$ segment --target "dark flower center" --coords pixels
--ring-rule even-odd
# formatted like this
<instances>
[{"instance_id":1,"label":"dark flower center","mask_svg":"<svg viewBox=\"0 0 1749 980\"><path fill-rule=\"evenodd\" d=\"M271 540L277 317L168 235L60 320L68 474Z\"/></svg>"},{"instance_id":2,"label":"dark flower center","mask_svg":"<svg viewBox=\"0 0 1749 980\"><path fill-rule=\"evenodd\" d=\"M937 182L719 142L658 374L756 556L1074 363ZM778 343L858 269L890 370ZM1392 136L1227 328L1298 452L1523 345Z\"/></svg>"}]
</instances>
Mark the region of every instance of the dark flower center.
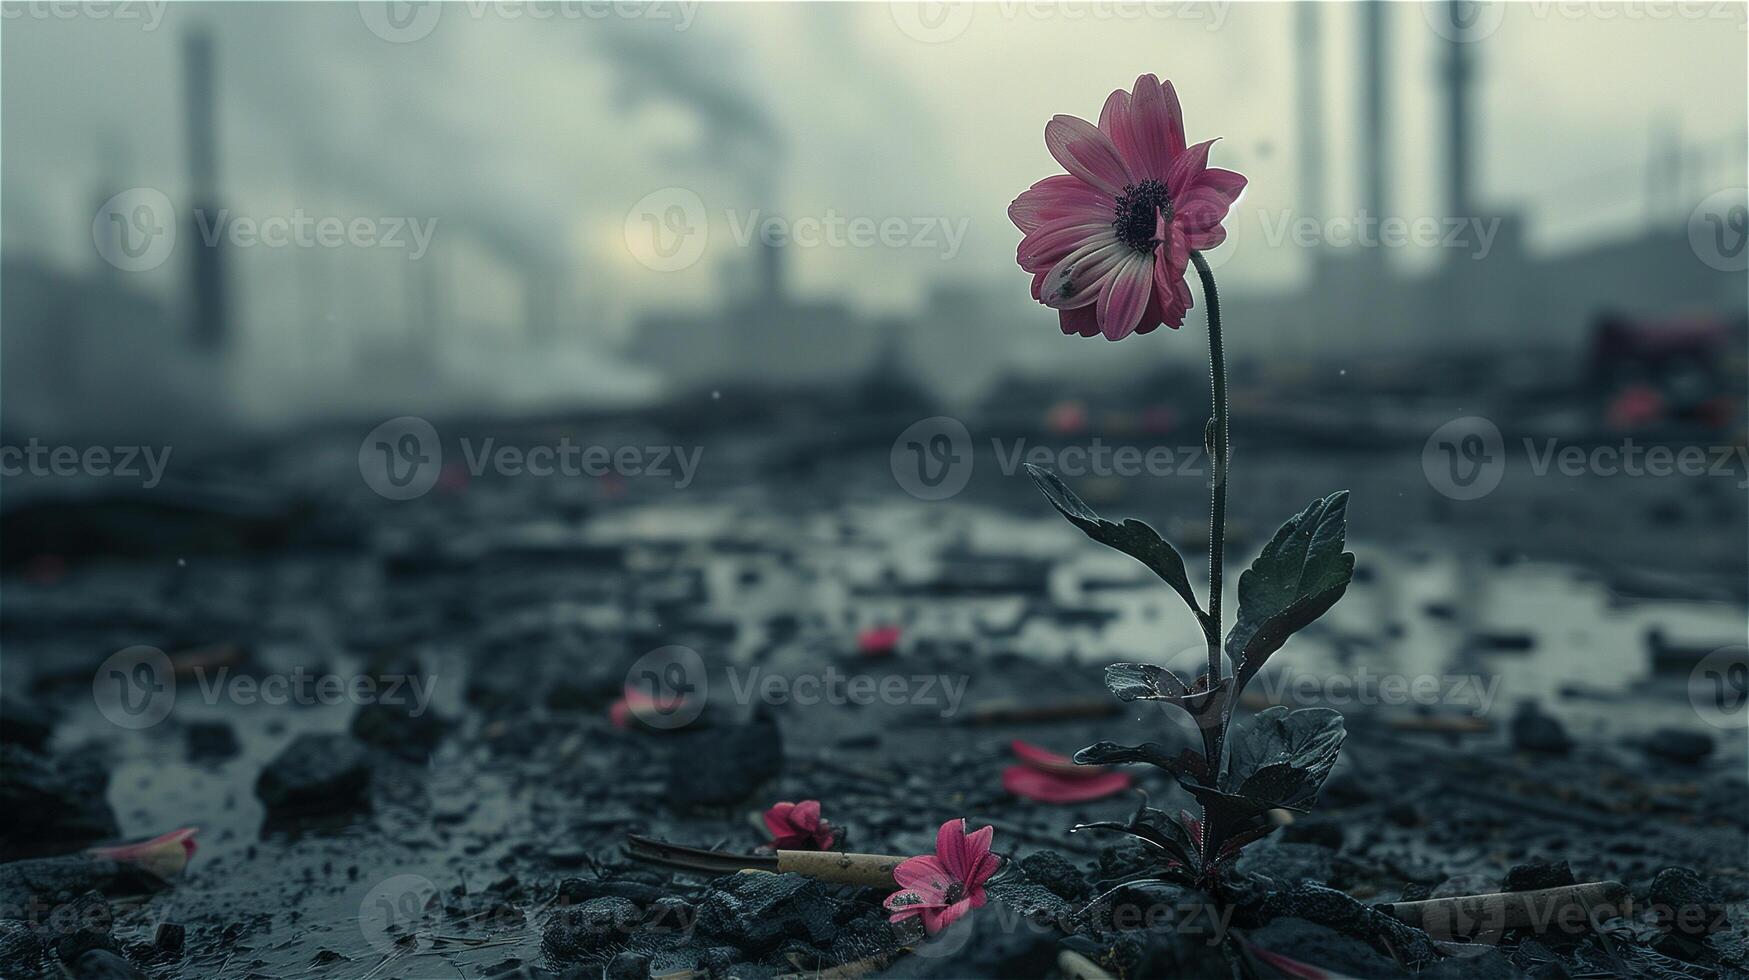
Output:
<instances>
[{"instance_id":1,"label":"dark flower center","mask_svg":"<svg viewBox=\"0 0 1749 980\"><path fill-rule=\"evenodd\" d=\"M1163 215L1169 223L1173 215L1173 207L1167 187L1161 180L1150 178L1125 187L1123 195L1117 199L1113 227L1120 242L1138 252L1150 252L1160 243L1155 237L1158 216Z\"/></svg>"},{"instance_id":2,"label":"dark flower center","mask_svg":"<svg viewBox=\"0 0 1749 980\"><path fill-rule=\"evenodd\" d=\"M945 903L950 905L960 901L964 896L965 892L964 885L956 881L950 883L945 891L944 898Z\"/></svg>"}]
</instances>

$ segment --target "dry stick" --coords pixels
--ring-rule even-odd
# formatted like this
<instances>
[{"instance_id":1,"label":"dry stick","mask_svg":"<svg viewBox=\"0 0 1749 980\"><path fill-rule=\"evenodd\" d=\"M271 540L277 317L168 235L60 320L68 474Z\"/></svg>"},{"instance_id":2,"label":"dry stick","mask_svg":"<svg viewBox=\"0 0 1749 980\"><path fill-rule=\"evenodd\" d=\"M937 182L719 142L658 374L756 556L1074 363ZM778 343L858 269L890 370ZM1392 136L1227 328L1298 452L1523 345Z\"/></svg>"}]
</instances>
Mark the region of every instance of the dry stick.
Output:
<instances>
[{"instance_id":1,"label":"dry stick","mask_svg":"<svg viewBox=\"0 0 1749 980\"><path fill-rule=\"evenodd\" d=\"M1379 910L1404 922L1427 930L1437 939L1456 939L1479 931L1512 928L1530 928L1539 933L1571 919L1576 911L1589 923L1595 910L1617 910L1627 890L1619 881L1600 881L1529 891L1459 896L1378 905Z\"/></svg>"},{"instance_id":2,"label":"dry stick","mask_svg":"<svg viewBox=\"0 0 1749 980\"><path fill-rule=\"evenodd\" d=\"M892 871L906 856L833 852L779 850L773 855L753 855L726 853L679 845L638 835L628 835L626 849L631 858L703 874L721 875L750 870L771 873L800 873L828 882L869 887L896 888Z\"/></svg>"}]
</instances>

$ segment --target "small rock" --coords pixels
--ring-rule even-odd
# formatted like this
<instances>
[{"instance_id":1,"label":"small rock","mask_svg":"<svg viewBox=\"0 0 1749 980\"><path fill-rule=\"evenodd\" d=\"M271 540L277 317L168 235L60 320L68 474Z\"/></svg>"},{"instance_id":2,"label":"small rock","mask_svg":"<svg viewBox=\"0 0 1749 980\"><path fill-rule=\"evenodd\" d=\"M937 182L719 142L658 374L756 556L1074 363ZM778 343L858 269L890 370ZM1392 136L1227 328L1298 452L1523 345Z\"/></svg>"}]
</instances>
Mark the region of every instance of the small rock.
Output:
<instances>
[{"instance_id":1,"label":"small rock","mask_svg":"<svg viewBox=\"0 0 1749 980\"><path fill-rule=\"evenodd\" d=\"M543 934L543 950L555 959L563 961L577 960L604 947L624 941L639 925L644 915L633 902L623 898L603 897L591 899L578 906L559 909L549 919Z\"/></svg>"},{"instance_id":2,"label":"small rock","mask_svg":"<svg viewBox=\"0 0 1749 980\"><path fill-rule=\"evenodd\" d=\"M1577 883L1566 860L1555 862L1529 863L1516 866L1509 870L1502 884L1502 890L1508 892L1520 892L1572 885Z\"/></svg>"},{"instance_id":3,"label":"small rock","mask_svg":"<svg viewBox=\"0 0 1749 980\"><path fill-rule=\"evenodd\" d=\"M771 952L790 939L804 939L816 945L829 941L834 931L834 916L838 902L824 892L819 882L798 874L739 873L716 879L698 909L698 927L703 933L757 956Z\"/></svg>"},{"instance_id":4,"label":"small rock","mask_svg":"<svg viewBox=\"0 0 1749 980\"><path fill-rule=\"evenodd\" d=\"M1565 754L1571 750L1573 743L1561 722L1551 715L1542 712L1535 701L1521 701L1511 723L1511 737L1514 748L1523 751L1547 754Z\"/></svg>"},{"instance_id":5,"label":"small rock","mask_svg":"<svg viewBox=\"0 0 1749 980\"><path fill-rule=\"evenodd\" d=\"M1055 930L1031 922L996 899L924 942L913 954L896 961L884 974L893 978L933 978L951 980L974 977L1039 977L1051 974L1057 961L1059 937Z\"/></svg>"},{"instance_id":6,"label":"small rock","mask_svg":"<svg viewBox=\"0 0 1749 980\"><path fill-rule=\"evenodd\" d=\"M94 948L86 951L73 962L72 973L75 980L150 980L115 951L103 948Z\"/></svg>"},{"instance_id":7,"label":"small rock","mask_svg":"<svg viewBox=\"0 0 1749 980\"><path fill-rule=\"evenodd\" d=\"M119 835L119 829L107 799L109 775L98 761L80 754L46 757L13 742L0 744L0 860L68 852L101 839Z\"/></svg>"},{"instance_id":8,"label":"small rock","mask_svg":"<svg viewBox=\"0 0 1749 980\"><path fill-rule=\"evenodd\" d=\"M603 975L606 980L646 980L650 975L650 957L631 951L625 951L618 954L608 963Z\"/></svg>"},{"instance_id":9,"label":"small rock","mask_svg":"<svg viewBox=\"0 0 1749 980\"><path fill-rule=\"evenodd\" d=\"M1261 874L1285 883L1297 884L1303 882L1330 883L1337 877L1334 852L1320 845L1279 841L1264 841L1247 848L1242 852L1236 864L1237 871L1247 874Z\"/></svg>"},{"instance_id":10,"label":"small rock","mask_svg":"<svg viewBox=\"0 0 1749 980\"><path fill-rule=\"evenodd\" d=\"M1248 934L1248 941L1266 950L1326 971L1332 971L1346 976L1375 978L1407 976L1397 964L1365 943L1323 925L1293 917L1281 917Z\"/></svg>"},{"instance_id":11,"label":"small rock","mask_svg":"<svg viewBox=\"0 0 1749 980\"><path fill-rule=\"evenodd\" d=\"M266 765L256 782L256 791L271 814L300 814L341 810L367 803L371 779L371 763L368 752L353 737L336 734L304 734L299 736Z\"/></svg>"},{"instance_id":12,"label":"small rock","mask_svg":"<svg viewBox=\"0 0 1749 980\"><path fill-rule=\"evenodd\" d=\"M1708 881L1696 871L1683 867L1670 867L1657 872L1648 892L1648 899L1661 924L1675 932L1692 937L1702 937L1725 928L1728 923L1720 896Z\"/></svg>"},{"instance_id":13,"label":"small rock","mask_svg":"<svg viewBox=\"0 0 1749 980\"><path fill-rule=\"evenodd\" d=\"M44 962L46 950L37 935L22 921L10 919L0 919L0 976L30 980L49 977L59 973L58 967L52 975Z\"/></svg>"},{"instance_id":14,"label":"small rock","mask_svg":"<svg viewBox=\"0 0 1749 980\"><path fill-rule=\"evenodd\" d=\"M1314 844L1334 850L1340 850L1344 842L1344 831L1341 823L1333 819L1313 817L1300 817L1280 830L1280 839L1287 843L1303 843Z\"/></svg>"},{"instance_id":15,"label":"small rock","mask_svg":"<svg viewBox=\"0 0 1749 980\"><path fill-rule=\"evenodd\" d=\"M748 724L716 728L681 739L671 758L667 787L669 800L679 807L732 805L750 797L765 783L781 774L785 762L781 733L773 720L762 717Z\"/></svg>"},{"instance_id":16,"label":"small rock","mask_svg":"<svg viewBox=\"0 0 1749 980\"><path fill-rule=\"evenodd\" d=\"M154 950L160 955L167 958L180 957L185 949L186 933L184 925L162 921L156 930L153 943Z\"/></svg>"},{"instance_id":17,"label":"small rock","mask_svg":"<svg viewBox=\"0 0 1749 980\"><path fill-rule=\"evenodd\" d=\"M241 750L234 730L228 722L216 720L190 722L184 727L183 734L189 757L196 760L220 760L234 757Z\"/></svg>"},{"instance_id":18,"label":"small rock","mask_svg":"<svg viewBox=\"0 0 1749 980\"><path fill-rule=\"evenodd\" d=\"M1466 955L1442 960L1421 971L1417 976L1421 980L1517 980L1522 974L1498 948L1478 951L1466 950Z\"/></svg>"},{"instance_id":19,"label":"small rock","mask_svg":"<svg viewBox=\"0 0 1749 980\"><path fill-rule=\"evenodd\" d=\"M1028 880L1042 886L1061 898L1072 901L1088 897L1089 887L1084 877L1070 862L1055 851L1043 850L1027 856L1019 862L1020 868Z\"/></svg>"},{"instance_id":20,"label":"small rock","mask_svg":"<svg viewBox=\"0 0 1749 980\"><path fill-rule=\"evenodd\" d=\"M1714 751L1714 741L1711 735L1701 732L1668 728L1663 728L1653 733L1644 744L1645 751L1650 755L1684 764L1697 764Z\"/></svg>"},{"instance_id":21,"label":"small rock","mask_svg":"<svg viewBox=\"0 0 1749 980\"><path fill-rule=\"evenodd\" d=\"M49 708L35 700L26 700L12 696L10 692L0 693L0 743L13 744L34 752L43 752L53 730L55 719Z\"/></svg>"},{"instance_id":22,"label":"small rock","mask_svg":"<svg viewBox=\"0 0 1749 980\"><path fill-rule=\"evenodd\" d=\"M435 750L448 728L447 722L433 711L415 702L409 694L399 703L384 701L371 701L360 706L352 719L350 730L353 736L365 743L377 746L409 761L422 762Z\"/></svg>"}]
</instances>

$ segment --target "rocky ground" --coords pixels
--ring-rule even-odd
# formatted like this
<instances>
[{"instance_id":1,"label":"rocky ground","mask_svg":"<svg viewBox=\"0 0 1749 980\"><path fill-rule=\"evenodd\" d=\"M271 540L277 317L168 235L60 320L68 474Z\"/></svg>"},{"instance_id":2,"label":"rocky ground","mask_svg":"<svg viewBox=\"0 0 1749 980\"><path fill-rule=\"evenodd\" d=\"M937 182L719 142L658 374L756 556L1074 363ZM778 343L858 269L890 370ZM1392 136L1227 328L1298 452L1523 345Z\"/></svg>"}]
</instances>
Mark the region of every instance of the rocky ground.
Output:
<instances>
[{"instance_id":1,"label":"rocky ground","mask_svg":"<svg viewBox=\"0 0 1749 980\"><path fill-rule=\"evenodd\" d=\"M1331 704L1346 714L1350 737L1317 806L1247 850L1217 896L1167 886L1090 899L1149 866L1137 845L1068 827L1128 816L1136 794L1065 806L1019 799L1002 786L1016 738L1065 754L1096 740L1188 739L1162 714L1118 709L1099 679L1104 662L1197 656L1196 633L1168 590L1066 527L1026 485L993 499L930 503L895 495L883 453L824 461L748 445L742 465L766 475L753 489L733 468L680 494L629 483L445 479L421 501L384 502L359 485L352 459L294 446L251 464L297 492L219 508L208 497L154 498L145 517L111 501L31 515L52 550L11 557L0 620L5 649L0 786L0 977L764 977L821 972L907 976L1744 976L1749 968L1749 804L1743 733L1692 701L1688 670L1661 677L1650 655L1690 641L1707 648L1742 639L1742 601L1624 601L1587 571L1359 523L1351 537L1363 570L1340 609L1278 657L1312 683L1263 683L1249 706ZM925 855L945 819L991 826L1003 865L984 908L928 941L887 921L884 891L765 873L712 876L644 863L626 855L627 833L748 855L770 840L758 816L775 801L815 799L855 852ZM1539 929L1481 922L1454 944L1385 915L1388 903L1607 880L1626 886L1627 906ZM194 860L169 880L80 854L82 847L199 825ZM163 651L168 674L123 673L159 683L124 705L102 692L105 658L141 645ZM1367 674L1433 681L1425 701L1329 685ZM653 683L679 713L614 710L629 684ZM1133 779L1158 807L1190 805L1168 776L1137 767Z\"/></svg>"}]
</instances>

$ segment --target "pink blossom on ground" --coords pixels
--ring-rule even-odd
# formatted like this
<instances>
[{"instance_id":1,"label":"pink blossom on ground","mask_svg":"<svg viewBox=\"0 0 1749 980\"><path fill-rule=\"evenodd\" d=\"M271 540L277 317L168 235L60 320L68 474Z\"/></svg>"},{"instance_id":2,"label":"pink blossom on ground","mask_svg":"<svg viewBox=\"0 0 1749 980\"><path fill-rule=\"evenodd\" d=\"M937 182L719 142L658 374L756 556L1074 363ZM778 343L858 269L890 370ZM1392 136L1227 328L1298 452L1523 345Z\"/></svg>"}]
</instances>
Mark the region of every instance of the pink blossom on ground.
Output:
<instances>
[{"instance_id":1,"label":"pink blossom on ground","mask_svg":"<svg viewBox=\"0 0 1749 980\"><path fill-rule=\"evenodd\" d=\"M862 630L858 635L857 642L858 653L866 657L876 658L890 655L896 651L902 634L901 628L895 624Z\"/></svg>"},{"instance_id":2,"label":"pink blossom on ground","mask_svg":"<svg viewBox=\"0 0 1749 980\"><path fill-rule=\"evenodd\" d=\"M1075 803L1099 799L1118 794L1130 788L1133 780L1127 773L1110 771L1107 767L1077 765L1070 757L1015 739L1010 746L1021 764L1005 768L1002 775L1003 788L1017 796L1044 803Z\"/></svg>"},{"instance_id":3,"label":"pink blossom on ground","mask_svg":"<svg viewBox=\"0 0 1749 980\"><path fill-rule=\"evenodd\" d=\"M1177 329L1193 302L1186 276L1192 250L1210 250L1225 241L1224 219L1247 182L1233 171L1206 166L1214 139L1187 147L1181 109L1173 85L1148 74L1138 77L1132 91L1116 90L1108 97L1097 126L1073 116L1056 115L1045 126L1046 149L1069 173L1046 177L1018 196L1008 209L1010 217L1024 236L1016 252L1019 265L1033 275L1032 298L1058 311L1062 332L1115 340L1156 329L1162 322Z\"/></svg>"},{"instance_id":4,"label":"pink blossom on ground","mask_svg":"<svg viewBox=\"0 0 1749 980\"><path fill-rule=\"evenodd\" d=\"M836 832L822 816L822 806L818 800L804 800L799 802L780 801L765 812L763 820L773 837L773 847L784 850L833 850L836 845Z\"/></svg>"},{"instance_id":5,"label":"pink blossom on ground","mask_svg":"<svg viewBox=\"0 0 1749 980\"><path fill-rule=\"evenodd\" d=\"M107 847L92 848L87 852L96 857L141 867L163 878L168 878L181 872L196 851L195 837L199 828L185 827L145 841Z\"/></svg>"},{"instance_id":6,"label":"pink blossom on ground","mask_svg":"<svg viewBox=\"0 0 1749 980\"><path fill-rule=\"evenodd\" d=\"M964 819L955 818L942 824L938 831L935 854L910 858L895 867L894 876L901 889L884 901L893 923L920 916L927 934L932 936L973 909L981 907L988 900L983 886L997 869L1000 860L989 851L994 829L987 826L970 834L966 833Z\"/></svg>"}]
</instances>

